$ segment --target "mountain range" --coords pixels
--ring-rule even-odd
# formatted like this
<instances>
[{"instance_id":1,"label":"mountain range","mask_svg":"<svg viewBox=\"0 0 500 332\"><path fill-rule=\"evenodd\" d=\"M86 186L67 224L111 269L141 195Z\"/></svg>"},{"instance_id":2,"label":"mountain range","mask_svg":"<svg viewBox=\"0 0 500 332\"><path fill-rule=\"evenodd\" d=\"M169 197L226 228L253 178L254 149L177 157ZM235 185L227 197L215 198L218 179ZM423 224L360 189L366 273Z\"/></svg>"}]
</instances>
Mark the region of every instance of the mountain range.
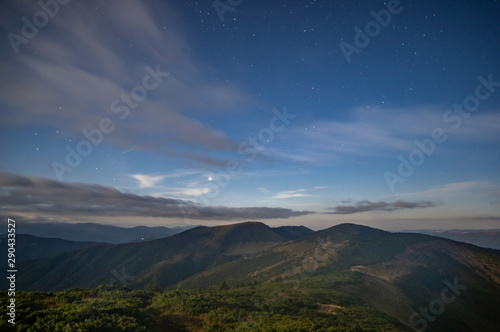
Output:
<instances>
[{"instance_id":1,"label":"mountain range","mask_svg":"<svg viewBox=\"0 0 500 332\"><path fill-rule=\"evenodd\" d=\"M238 259L284 242L302 237L313 232L306 227L290 226L271 228L261 223L250 222L228 226L208 227L200 226L167 238L134 243L118 244L104 244L66 252L46 258L27 262L25 269L31 272L20 275L18 284L22 289L51 291L77 287L92 287L109 282L118 271L134 278L134 282L138 287L143 286L157 273L161 285L165 287L173 285L192 275L221 264Z\"/></svg>"},{"instance_id":2,"label":"mountain range","mask_svg":"<svg viewBox=\"0 0 500 332\"><path fill-rule=\"evenodd\" d=\"M344 302L363 303L373 307L411 328L432 331L495 331L499 321L497 314L500 309L500 258L495 250L487 251L473 245L427 235L408 233L393 233L353 224L342 224L316 232L304 227L291 226L272 228L258 222L248 222L226 226L197 227L166 238L132 243L95 245L19 263L18 289L37 291L56 291L75 287L87 288L105 284L113 284L135 288L143 288L154 280L162 289L187 288L204 288L225 283L230 287L261 284L285 284L316 298L323 308L333 308L342 304L333 294L342 294Z\"/></svg>"},{"instance_id":3,"label":"mountain range","mask_svg":"<svg viewBox=\"0 0 500 332\"><path fill-rule=\"evenodd\" d=\"M72 241L55 238L47 238L24 234L16 234L16 246L15 244L16 253L15 257L17 263L28 260L51 256L70 251L99 244L95 242ZM7 234L0 235L0 245L6 253L8 249Z\"/></svg>"},{"instance_id":4,"label":"mountain range","mask_svg":"<svg viewBox=\"0 0 500 332\"><path fill-rule=\"evenodd\" d=\"M147 226L137 226L128 228L112 225L106 225L95 223L68 223L46 222L39 222L37 223L19 223L16 234L24 234L48 238L57 238L71 241L86 242L84 241L93 242L110 243L114 244L123 243L144 241L168 237L197 226L181 226L171 227L157 226L153 227ZM472 244L480 247L494 249L500 249L500 230L427 230L401 231L408 233L417 233L441 237Z\"/></svg>"},{"instance_id":5,"label":"mountain range","mask_svg":"<svg viewBox=\"0 0 500 332\"><path fill-rule=\"evenodd\" d=\"M491 230L425 230L411 231L413 232L430 235L441 237L458 241L473 244L481 247L495 249L500 249L500 230L496 229Z\"/></svg>"},{"instance_id":6,"label":"mountain range","mask_svg":"<svg viewBox=\"0 0 500 332\"><path fill-rule=\"evenodd\" d=\"M46 222L41 222L37 223L17 223L16 234L25 234L47 238L57 238L70 241L111 243L113 244L133 242L144 241L168 237L182 232L195 226L178 227L172 228L161 226L152 227L142 226L137 226L129 228L93 223L68 223Z\"/></svg>"}]
</instances>

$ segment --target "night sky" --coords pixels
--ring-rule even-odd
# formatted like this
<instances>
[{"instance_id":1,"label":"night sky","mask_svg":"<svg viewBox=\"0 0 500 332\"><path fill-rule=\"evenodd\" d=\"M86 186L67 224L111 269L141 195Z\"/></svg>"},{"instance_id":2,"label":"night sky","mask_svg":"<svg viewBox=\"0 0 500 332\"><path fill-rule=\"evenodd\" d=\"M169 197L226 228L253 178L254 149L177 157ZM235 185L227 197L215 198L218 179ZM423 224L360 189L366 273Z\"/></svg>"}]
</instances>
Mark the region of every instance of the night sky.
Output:
<instances>
[{"instance_id":1,"label":"night sky","mask_svg":"<svg viewBox=\"0 0 500 332\"><path fill-rule=\"evenodd\" d=\"M9 1L0 4L1 39L0 52L0 215L27 221L101 222L122 225L222 224L256 219L271 225L303 225L317 229L348 221L390 230L500 228L500 1L492 1L268 1L230 0L210 1L97 1L69 0Z\"/></svg>"}]
</instances>

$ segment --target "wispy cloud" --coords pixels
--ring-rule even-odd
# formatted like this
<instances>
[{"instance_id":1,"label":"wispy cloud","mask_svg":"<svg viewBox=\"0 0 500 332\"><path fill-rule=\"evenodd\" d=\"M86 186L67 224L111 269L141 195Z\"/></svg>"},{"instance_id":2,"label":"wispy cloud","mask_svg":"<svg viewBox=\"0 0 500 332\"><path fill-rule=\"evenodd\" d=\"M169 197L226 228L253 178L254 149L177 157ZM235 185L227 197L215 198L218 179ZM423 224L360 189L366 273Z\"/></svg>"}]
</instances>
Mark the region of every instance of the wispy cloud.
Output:
<instances>
[{"instance_id":1,"label":"wispy cloud","mask_svg":"<svg viewBox=\"0 0 500 332\"><path fill-rule=\"evenodd\" d=\"M207 187L193 187L191 188L173 188L169 191L161 193L162 195L166 195L171 196L182 198L195 197L207 194L211 192L211 189Z\"/></svg>"},{"instance_id":2,"label":"wispy cloud","mask_svg":"<svg viewBox=\"0 0 500 332\"><path fill-rule=\"evenodd\" d=\"M315 164L341 161L343 156L347 155L358 156L379 156L392 155L396 152L409 151L415 148L414 140L430 137L432 130L437 127L442 128L457 141L478 142L497 142L500 137L500 114L496 113L475 114L466 120L458 130L451 130L451 125L444 122L442 117L447 107L436 105L419 106L395 109L371 108L357 108L351 111L351 118L343 121L319 121L304 128L304 127L290 129L289 147L283 149L278 153L272 154L276 157L296 161L310 162Z\"/></svg>"},{"instance_id":3,"label":"wispy cloud","mask_svg":"<svg viewBox=\"0 0 500 332\"><path fill-rule=\"evenodd\" d=\"M51 35L42 31L28 43L20 45L20 54L4 51L0 56L0 73L9 80L3 80L0 89L1 106L9 111L9 116L4 116L4 125L43 125L60 130L62 136L78 139L84 139L80 130L98 128L101 118L111 118L116 126L116 130L105 138L102 144L110 144L132 150L143 150L169 154L203 163L213 164L217 162L208 151L233 149L236 143L231 141L225 133L195 119L196 114L231 112L253 103L252 99L236 85L229 83L218 83L211 80L216 70L207 66L190 56L190 47L181 28L182 19L174 7L166 3L149 3L133 1L91 1L73 1L61 8L59 14L50 19ZM123 121L110 109L113 101L123 95L130 94L131 89L143 82L146 65L155 68L158 64L161 71L171 73L154 91L149 91L146 99L136 108L130 107L130 115ZM19 31L19 18L25 16L30 17L41 8L34 1L20 5L13 2L1 8L0 17L6 30ZM98 14L97 10L114 14L110 15ZM185 111L185 105L190 105L189 114ZM187 147L191 153L185 153Z\"/></svg>"},{"instance_id":4,"label":"wispy cloud","mask_svg":"<svg viewBox=\"0 0 500 332\"><path fill-rule=\"evenodd\" d=\"M198 205L185 200L161 197L145 196L121 192L114 188L92 184L76 183L65 183L41 177L27 177L10 173L0 172L0 212L4 215L30 213L47 219L65 217L69 219L73 217L121 217L129 216L179 218L185 217L182 211L189 211L192 219L218 220L287 218L310 214L310 211L297 211L285 208L253 207L243 207L245 208L218 206L214 207Z\"/></svg>"},{"instance_id":5,"label":"wispy cloud","mask_svg":"<svg viewBox=\"0 0 500 332\"><path fill-rule=\"evenodd\" d=\"M377 202L373 202L366 200L360 201L353 205L347 205L339 206L332 208L328 209L334 211L327 214L352 214L370 211L392 211L406 209L424 208L433 207L437 205L433 202L429 201L420 201L412 202L400 200L393 202L387 202L381 201Z\"/></svg>"},{"instance_id":6,"label":"wispy cloud","mask_svg":"<svg viewBox=\"0 0 500 332\"><path fill-rule=\"evenodd\" d=\"M156 187L159 183L165 179L170 178L179 178L191 175L206 173L206 171L197 169L177 169L172 172L164 174L159 175L137 174L129 174L129 176L139 182L139 188L152 188Z\"/></svg>"},{"instance_id":7,"label":"wispy cloud","mask_svg":"<svg viewBox=\"0 0 500 332\"><path fill-rule=\"evenodd\" d=\"M130 177L138 181L139 183L139 188L152 188L156 187L157 184L165 179L166 176L153 176L142 174L129 174Z\"/></svg>"},{"instance_id":8,"label":"wispy cloud","mask_svg":"<svg viewBox=\"0 0 500 332\"><path fill-rule=\"evenodd\" d=\"M290 191L282 191L277 193L271 198L276 199L284 199L291 198L310 197L314 197L314 195L309 194L305 193L310 190L320 190L328 188L328 186L318 186L311 189L312 188L304 188L296 190Z\"/></svg>"},{"instance_id":9,"label":"wispy cloud","mask_svg":"<svg viewBox=\"0 0 500 332\"><path fill-rule=\"evenodd\" d=\"M294 198L301 197L310 197L312 196L304 193L307 189L298 189L300 190L288 191L283 191L278 193L271 198L278 199Z\"/></svg>"},{"instance_id":10,"label":"wispy cloud","mask_svg":"<svg viewBox=\"0 0 500 332\"><path fill-rule=\"evenodd\" d=\"M435 197L439 197L443 195L455 194L462 194L468 192L483 192L491 194L499 193L500 186L494 183L483 181L466 181L464 182L460 182L450 183L437 187L432 188L427 190L420 193L419 194L431 196Z\"/></svg>"},{"instance_id":11,"label":"wispy cloud","mask_svg":"<svg viewBox=\"0 0 500 332\"><path fill-rule=\"evenodd\" d=\"M465 196L469 197L474 194L481 195L485 197L500 199L500 184L496 182L480 181L465 181L461 182L457 182L449 183L431 188L423 191L400 194L397 196L404 197L430 197L436 199L443 199L447 198L450 199L455 198L458 196Z\"/></svg>"}]
</instances>

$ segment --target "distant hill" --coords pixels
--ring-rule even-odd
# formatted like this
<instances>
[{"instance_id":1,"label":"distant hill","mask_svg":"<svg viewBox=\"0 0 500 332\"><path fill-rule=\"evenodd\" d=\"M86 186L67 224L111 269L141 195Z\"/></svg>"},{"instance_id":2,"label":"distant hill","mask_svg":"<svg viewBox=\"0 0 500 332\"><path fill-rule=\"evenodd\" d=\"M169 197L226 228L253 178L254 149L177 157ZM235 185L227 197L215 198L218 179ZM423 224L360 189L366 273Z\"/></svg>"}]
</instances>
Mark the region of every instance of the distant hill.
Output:
<instances>
[{"instance_id":1,"label":"distant hill","mask_svg":"<svg viewBox=\"0 0 500 332\"><path fill-rule=\"evenodd\" d=\"M91 287L107 283L117 275L112 270L134 277L134 283L140 286L150 281L154 275L158 275L160 286L167 287L183 280L192 275L207 269L271 247L284 242L310 234L312 231L304 227L289 227L271 228L264 224L256 222L247 222L228 226L208 227L201 226L167 238L143 242L112 245L99 245L42 259L27 262L19 268L26 272L19 276L18 289L50 291L76 287Z\"/></svg>"},{"instance_id":2,"label":"distant hill","mask_svg":"<svg viewBox=\"0 0 500 332\"><path fill-rule=\"evenodd\" d=\"M26 234L48 238L56 238L73 241L85 241L107 243L111 243L115 244L151 240L174 235L193 227L192 226L186 227L169 228L161 226L154 227L140 226L129 228L93 223L50 223L46 222L32 223L22 223L18 222L16 226L16 234Z\"/></svg>"},{"instance_id":3,"label":"distant hill","mask_svg":"<svg viewBox=\"0 0 500 332\"><path fill-rule=\"evenodd\" d=\"M500 249L500 230L420 230L416 231L411 232L425 234L454 240L458 241L473 244L485 248Z\"/></svg>"},{"instance_id":4,"label":"distant hill","mask_svg":"<svg viewBox=\"0 0 500 332\"><path fill-rule=\"evenodd\" d=\"M53 238L46 238L23 234L16 234L15 253L16 262L18 263L23 261L45 257L56 255L64 252L83 248L98 244L94 242L85 242L71 241ZM0 235L0 245L6 253L8 248L7 243L7 234ZM7 262L2 263L6 266Z\"/></svg>"}]
</instances>

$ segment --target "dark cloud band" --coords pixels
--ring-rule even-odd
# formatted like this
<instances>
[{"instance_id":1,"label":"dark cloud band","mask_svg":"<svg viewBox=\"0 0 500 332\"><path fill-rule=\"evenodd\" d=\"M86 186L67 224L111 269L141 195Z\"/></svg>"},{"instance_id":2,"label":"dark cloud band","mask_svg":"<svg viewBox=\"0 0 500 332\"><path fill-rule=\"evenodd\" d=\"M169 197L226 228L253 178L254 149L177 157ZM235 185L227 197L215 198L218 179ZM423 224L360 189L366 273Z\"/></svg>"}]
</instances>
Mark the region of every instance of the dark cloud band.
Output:
<instances>
[{"instance_id":1,"label":"dark cloud band","mask_svg":"<svg viewBox=\"0 0 500 332\"><path fill-rule=\"evenodd\" d=\"M329 208L334 211L328 214L352 214L370 211L392 211L406 209L424 208L437 206L436 204L430 201L420 201L412 202L400 200L393 202L386 202L382 201L376 202L371 202L367 200L363 200L365 201L360 201L353 205L346 205Z\"/></svg>"},{"instance_id":2,"label":"dark cloud band","mask_svg":"<svg viewBox=\"0 0 500 332\"><path fill-rule=\"evenodd\" d=\"M42 177L26 177L10 173L0 172L0 211L4 213L31 213L62 216L98 216L124 217L128 216L147 217L180 218L187 217L183 211L189 211L189 218L208 220L263 219L287 218L310 214L310 211L296 211L284 208L249 207L241 208L234 208L222 206L215 207L196 205L188 201L168 198L145 196L121 192L114 188L92 184L76 183L64 183Z\"/></svg>"}]
</instances>

